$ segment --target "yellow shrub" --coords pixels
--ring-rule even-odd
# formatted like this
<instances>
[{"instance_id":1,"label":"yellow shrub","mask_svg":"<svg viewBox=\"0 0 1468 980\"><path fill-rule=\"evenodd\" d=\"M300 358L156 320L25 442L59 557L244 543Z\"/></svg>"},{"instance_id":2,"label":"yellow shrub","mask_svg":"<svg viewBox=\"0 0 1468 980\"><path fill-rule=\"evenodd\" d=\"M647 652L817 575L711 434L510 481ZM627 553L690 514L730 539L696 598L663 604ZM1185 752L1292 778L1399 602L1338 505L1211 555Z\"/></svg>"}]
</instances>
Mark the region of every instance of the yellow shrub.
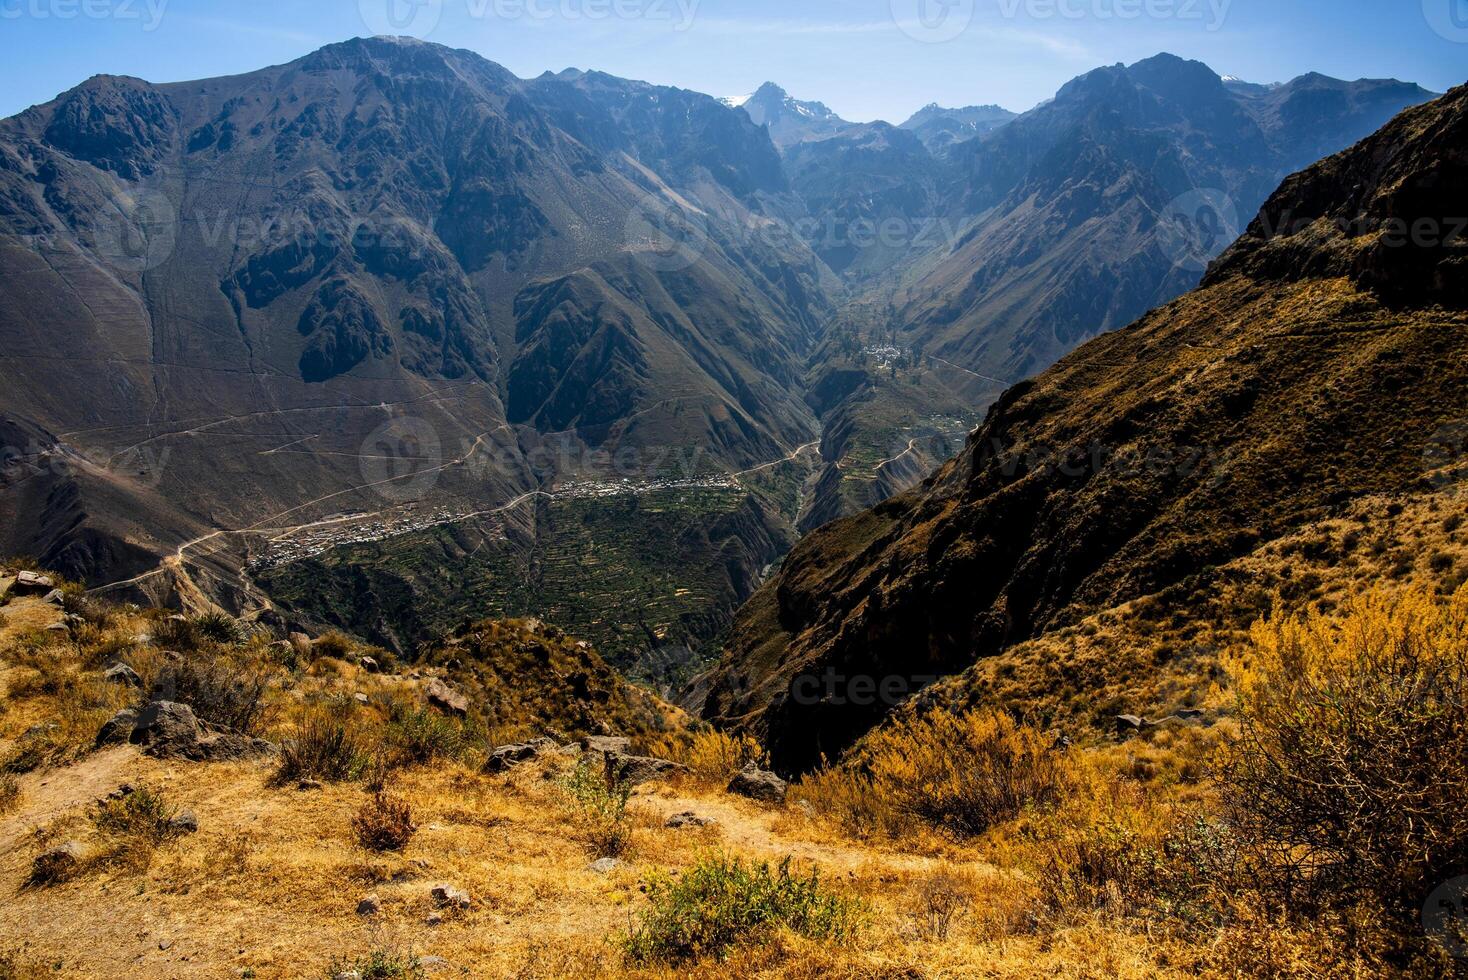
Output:
<instances>
[{"instance_id":1,"label":"yellow shrub","mask_svg":"<svg viewBox=\"0 0 1468 980\"><path fill-rule=\"evenodd\" d=\"M1321 908L1346 908L1357 902L1377 903L1407 924L1418 918L1425 895L1448 878L1468 873L1468 653L1468 591L1445 600L1425 591L1377 591L1345 602L1336 614L1275 615L1255 627L1253 651L1231 666L1240 693L1241 737L1222 781L1232 820L1255 845L1274 894L1292 909L1311 914Z\"/></svg>"},{"instance_id":2,"label":"yellow shrub","mask_svg":"<svg viewBox=\"0 0 1468 980\"><path fill-rule=\"evenodd\" d=\"M1073 783L1074 767L1065 753L1056 749L1051 738L999 711L976 711L959 714L939 710L901 718L868 737L848 761L803 780L797 795L838 818L856 832L900 834L920 823L962 836L976 835L1034 805L1051 803L1061 798Z\"/></svg>"},{"instance_id":3,"label":"yellow shrub","mask_svg":"<svg viewBox=\"0 0 1468 980\"><path fill-rule=\"evenodd\" d=\"M710 729L687 736L670 739L664 750L666 757L689 768L696 777L720 784L725 783L748 762L764 763L767 755L758 740L746 734L733 734L719 730Z\"/></svg>"}]
</instances>

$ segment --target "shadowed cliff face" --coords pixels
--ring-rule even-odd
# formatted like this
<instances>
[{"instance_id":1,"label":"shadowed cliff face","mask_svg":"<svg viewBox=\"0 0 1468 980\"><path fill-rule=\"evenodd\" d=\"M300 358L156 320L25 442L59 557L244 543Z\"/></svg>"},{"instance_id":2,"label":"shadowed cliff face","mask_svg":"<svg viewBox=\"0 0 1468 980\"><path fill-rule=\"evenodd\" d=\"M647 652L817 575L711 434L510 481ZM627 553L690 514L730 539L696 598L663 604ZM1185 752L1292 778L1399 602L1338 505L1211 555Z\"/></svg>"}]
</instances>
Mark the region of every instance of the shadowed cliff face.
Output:
<instances>
[{"instance_id":1,"label":"shadowed cliff face","mask_svg":"<svg viewBox=\"0 0 1468 980\"><path fill-rule=\"evenodd\" d=\"M1446 478L1434 452L1468 411L1458 394L1468 389L1468 298L1462 287L1468 235L1453 229L1468 206L1468 87L1401 115L1378 134L1286 181L1197 290L1078 350L1042 375L1005 393L959 457L912 492L810 535L743 610L721 664L710 678L705 715L767 735L780 766L802 770L848 746L913 689L1094 613L1154 594L1249 554L1370 494L1443 493Z\"/></svg>"}]
</instances>

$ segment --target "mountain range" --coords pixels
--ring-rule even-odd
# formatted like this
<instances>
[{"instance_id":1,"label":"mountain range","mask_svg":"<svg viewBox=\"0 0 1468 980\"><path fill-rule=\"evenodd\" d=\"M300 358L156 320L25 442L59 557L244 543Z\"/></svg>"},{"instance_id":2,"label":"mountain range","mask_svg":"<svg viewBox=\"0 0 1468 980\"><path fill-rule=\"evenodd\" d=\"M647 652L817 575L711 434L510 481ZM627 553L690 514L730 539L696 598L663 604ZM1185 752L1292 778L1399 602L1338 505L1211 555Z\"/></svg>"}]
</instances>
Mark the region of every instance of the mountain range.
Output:
<instances>
[{"instance_id":1,"label":"mountain range","mask_svg":"<svg viewBox=\"0 0 1468 980\"><path fill-rule=\"evenodd\" d=\"M1224 661L1248 648L1248 625L1277 603L1325 608L1384 579L1455 589L1468 573L1460 537L1468 428L1461 394L1468 386L1468 166L1468 86L1405 112L1376 135L1285 180L1195 290L1090 343L1003 395L959 455L914 490L809 535L741 613L723 662L701 685L706 718L758 732L783 768L802 771L838 756L895 707L918 714L937 706L1001 705L1040 724L1109 727L1118 719L1170 717L1208 702Z\"/></svg>"},{"instance_id":2,"label":"mountain range","mask_svg":"<svg viewBox=\"0 0 1468 980\"><path fill-rule=\"evenodd\" d=\"M1276 88L1225 82L1203 65L1166 56L1089 73L1031 112L925 109L901 126L851 123L769 85L738 107L698 93L573 70L524 80L471 52L380 37L334 44L292 63L230 78L163 84L103 75L0 124L0 419L8 449L0 484L1 545L115 592L350 630L402 650L490 604L506 615L548 611L597 641L617 666L672 677L708 650L799 533L905 490L950 454L1000 391L1090 338L1190 289L1228 237L1180 238L1174 203L1228 201L1247 214L1292 170L1347 145L1431 94L1411 84L1306 77Z\"/></svg>"}]
</instances>

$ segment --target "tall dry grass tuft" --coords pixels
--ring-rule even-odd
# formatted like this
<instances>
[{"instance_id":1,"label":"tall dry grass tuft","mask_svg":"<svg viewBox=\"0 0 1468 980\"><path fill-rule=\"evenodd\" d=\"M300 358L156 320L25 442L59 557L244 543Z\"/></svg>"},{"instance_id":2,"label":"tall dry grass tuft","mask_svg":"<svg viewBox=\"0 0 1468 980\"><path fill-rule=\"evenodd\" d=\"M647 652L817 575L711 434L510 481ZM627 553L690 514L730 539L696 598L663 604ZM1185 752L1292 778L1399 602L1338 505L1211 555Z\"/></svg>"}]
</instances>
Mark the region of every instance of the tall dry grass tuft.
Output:
<instances>
[{"instance_id":1,"label":"tall dry grass tuft","mask_svg":"<svg viewBox=\"0 0 1468 980\"><path fill-rule=\"evenodd\" d=\"M1075 783L1075 767L1067 754L1055 748L1053 739L999 711L976 711L959 714L938 710L899 720L869 737L852 759L802 780L795 793L818 811L832 815L855 834L904 835L925 824L956 836L976 836L1032 807L1053 803L1065 797Z\"/></svg>"}]
</instances>

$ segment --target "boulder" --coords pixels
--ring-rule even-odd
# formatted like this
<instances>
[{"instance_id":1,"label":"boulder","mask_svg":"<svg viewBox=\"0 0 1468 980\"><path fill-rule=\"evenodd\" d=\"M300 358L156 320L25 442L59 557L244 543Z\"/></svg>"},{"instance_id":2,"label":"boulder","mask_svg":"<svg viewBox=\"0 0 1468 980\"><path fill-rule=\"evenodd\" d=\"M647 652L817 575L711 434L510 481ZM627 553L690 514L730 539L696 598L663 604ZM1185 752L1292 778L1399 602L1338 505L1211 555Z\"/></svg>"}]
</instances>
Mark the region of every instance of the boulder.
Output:
<instances>
[{"instance_id":1,"label":"boulder","mask_svg":"<svg viewBox=\"0 0 1468 980\"><path fill-rule=\"evenodd\" d=\"M491 750L484 766L485 772L498 773L507 771L522 763L539 757L545 754L559 751L560 747L554 740L547 738L537 738L527 742L501 746Z\"/></svg>"},{"instance_id":2,"label":"boulder","mask_svg":"<svg viewBox=\"0 0 1468 980\"><path fill-rule=\"evenodd\" d=\"M117 663L108 668L102 676L105 682L137 688L142 686L142 681L139 675L129 665L122 663Z\"/></svg>"},{"instance_id":3,"label":"boulder","mask_svg":"<svg viewBox=\"0 0 1468 980\"><path fill-rule=\"evenodd\" d=\"M604 756L608 784L623 783L635 785L689 771L688 767L671 761L647 756L638 756L608 751Z\"/></svg>"},{"instance_id":4,"label":"boulder","mask_svg":"<svg viewBox=\"0 0 1468 980\"><path fill-rule=\"evenodd\" d=\"M63 592L58 589L53 589L43 597L42 602L50 605L61 606L64 604L65 597Z\"/></svg>"},{"instance_id":5,"label":"boulder","mask_svg":"<svg viewBox=\"0 0 1468 980\"><path fill-rule=\"evenodd\" d=\"M356 909L356 914L360 916L369 917L377 915L381 910L381 899L377 894L373 893L365 896L358 903Z\"/></svg>"},{"instance_id":6,"label":"boulder","mask_svg":"<svg viewBox=\"0 0 1468 980\"><path fill-rule=\"evenodd\" d=\"M1128 714L1118 714L1113 719L1116 732L1120 734L1128 734L1142 730L1145 724L1144 719L1139 716Z\"/></svg>"},{"instance_id":7,"label":"boulder","mask_svg":"<svg viewBox=\"0 0 1468 980\"><path fill-rule=\"evenodd\" d=\"M776 803L784 803L789 785L775 773L765 770L750 762L732 779L727 788L729 792L765 802Z\"/></svg>"},{"instance_id":8,"label":"boulder","mask_svg":"<svg viewBox=\"0 0 1468 980\"><path fill-rule=\"evenodd\" d=\"M375 674L380 672L381 668L379 663L375 658L368 656L364 656L359 660L359 665L362 670L366 672Z\"/></svg>"},{"instance_id":9,"label":"boulder","mask_svg":"<svg viewBox=\"0 0 1468 980\"><path fill-rule=\"evenodd\" d=\"M154 701L144 707L131 734L129 742L146 746L149 754L162 758L185 757L196 751L202 734L200 725L193 711L188 705L169 701Z\"/></svg>"},{"instance_id":10,"label":"boulder","mask_svg":"<svg viewBox=\"0 0 1468 980\"><path fill-rule=\"evenodd\" d=\"M431 891L431 897L436 906L444 908L464 909L470 907L472 901L467 893L449 884L440 884L434 886Z\"/></svg>"},{"instance_id":11,"label":"boulder","mask_svg":"<svg viewBox=\"0 0 1468 980\"><path fill-rule=\"evenodd\" d=\"M46 595L55 589L55 581L49 576L29 571L19 571L9 591L16 595Z\"/></svg>"},{"instance_id":12,"label":"boulder","mask_svg":"<svg viewBox=\"0 0 1468 980\"><path fill-rule=\"evenodd\" d=\"M144 747L145 753L156 758L198 761L219 761L239 759L273 752L275 748L271 743L231 732L208 729L200 723L188 705L169 701L154 701L140 711L127 741Z\"/></svg>"},{"instance_id":13,"label":"boulder","mask_svg":"<svg viewBox=\"0 0 1468 980\"><path fill-rule=\"evenodd\" d=\"M66 632L70 632L70 625L64 622L55 622L45 627L46 631L55 633Z\"/></svg>"},{"instance_id":14,"label":"boulder","mask_svg":"<svg viewBox=\"0 0 1468 980\"><path fill-rule=\"evenodd\" d=\"M689 827L700 827L709 826L718 822L712 818L702 817L691 811L687 811L669 816L665 824L665 828L678 829Z\"/></svg>"},{"instance_id":15,"label":"boulder","mask_svg":"<svg viewBox=\"0 0 1468 980\"><path fill-rule=\"evenodd\" d=\"M462 717L468 714L468 701L465 696L440 679L435 678L428 683L426 690L427 699L430 705L445 713Z\"/></svg>"},{"instance_id":16,"label":"boulder","mask_svg":"<svg viewBox=\"0 0 1468 980\"><path fill-rule=\"evenodd\" d=\"M99 748L106 745L124 743L129 742L139 717L139 712L133 708L124 708L119 711L110 719L101 726L94 744Z\"/></svg>"}]
</instances>

